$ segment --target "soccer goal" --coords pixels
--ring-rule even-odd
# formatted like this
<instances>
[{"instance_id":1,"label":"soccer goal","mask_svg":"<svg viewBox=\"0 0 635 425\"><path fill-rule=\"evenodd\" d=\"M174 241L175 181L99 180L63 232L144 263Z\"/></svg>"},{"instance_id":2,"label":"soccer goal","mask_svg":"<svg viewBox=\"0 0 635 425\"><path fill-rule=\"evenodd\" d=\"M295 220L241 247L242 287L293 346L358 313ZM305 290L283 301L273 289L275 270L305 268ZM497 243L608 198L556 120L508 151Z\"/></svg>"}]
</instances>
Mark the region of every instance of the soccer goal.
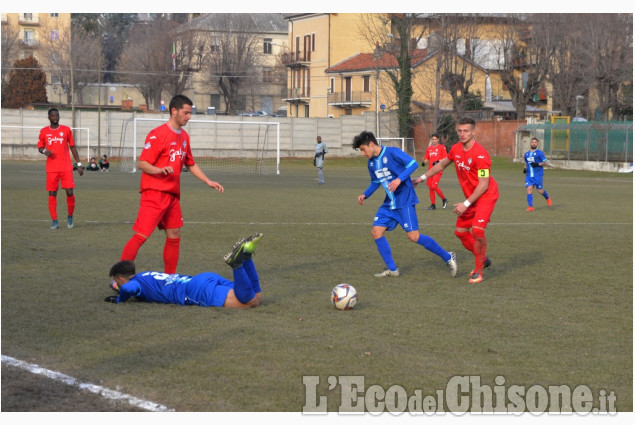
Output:
<instances>
[{"instance_id":1,"label":"soccer goal","mask_svg":"<svg viewBox=\"0 0 635 425\"><path fill-rule=\"evenodd\" d=\"M414 138L396 138L376 138L380 145L385 146L390 146L397 147L408 154L414 158L416 158L415 153Z\"/></svg>"},{"instance_id":2,"label":"soccer goal","mask_svg":"<svg viewBox=\"0 0 635 425\"><path fill-rule=\"evenodd\" d=\"M24 158L39 157L36 147L39 139L40 131L44 126L23 126L1 125L2 154L3 158L20 159ZM76 127L72 127L74 143L79 155L80 159L85 157L87 162L96 153L91 151L90 138L90 132L88 128ZM93 145L92 150L96 149Z\"/></svg>"},{"instance_id":3,"label":"soccer goal","mask_svg":"<svg viewBox=\"0 0 635 425\"><path fill-rule=\"evenodd\" d=\"M190 119L185 129L190 137L192 153L196 162L203 171L217 174L280 174L280 122L228 120L224 121ZM143 148L146 136L154 128L168 120L160 118L135 118L125 122L117 155L122 172L137 172L136 164Z\"/></svg>"}]
</instances>

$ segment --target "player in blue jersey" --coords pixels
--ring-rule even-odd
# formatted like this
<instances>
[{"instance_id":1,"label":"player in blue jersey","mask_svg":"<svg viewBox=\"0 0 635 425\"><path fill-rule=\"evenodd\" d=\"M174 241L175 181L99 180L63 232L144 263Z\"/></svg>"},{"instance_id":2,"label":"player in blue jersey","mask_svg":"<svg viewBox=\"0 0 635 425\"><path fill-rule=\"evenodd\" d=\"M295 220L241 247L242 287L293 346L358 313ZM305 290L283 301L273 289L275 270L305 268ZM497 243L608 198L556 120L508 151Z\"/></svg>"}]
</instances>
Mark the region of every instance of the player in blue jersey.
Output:
<instances>
[{"instance_id":1,"label":"player in blue jersey","mask_svg":"<svg viewBox=\"0 0 635 425\"><path fill-rule=\"evenodd\" d=\"M431 237L420 233L416 210L418 199L409 175L418 168L417 161L398 148L380 146L372 132L364 131L354 138L353 145L354 150L359 149L364 157L368 158L368 169L371 180L369 187L357 198L360 205L382 186L386 194L384 201L377 211L371 233L374 239L381 257L384 261L386 266L385 270L373 276L380 277L399 277L399 271L393 259L390 246L384 234L399 225L405 230L409 240L422 246L442 258L449 268L452 277L456 276L458 268L455 253L446 251Z\"/></svg>"},{"instance_id":2,"label":"player in blue jersey","mask_svg":"<svg viewBox=\"0 0 635 425\"><path fill-rule=\"evenodd\" d=\"M531 149L524 154L524 162L525 184L527 191L527 199L528 207L525 211L534 211L532 189L536 186L537 191L545 198L548 206L551 207L552 201L547 193L543 188L543 179L544 171L543 167L547 164L547 159L543 151L538 149L539 140L535 137L531 139L530 144Z\"/></svg>"},{"instance_id":3,"label":"player in blue jersey","mask_svg":"<svg viewBox=\"0 0 635 425\"><path fill-rule=\"evenodd\" d=\"M224 257L225 262L233 268L233 281L211 272L201 273L194 276L149 271L136 274L134 262L128 260L120 261L111 268L110 275L113 280L111 288L118 291L118 296L110 296L105 299L106 302L119 303L124 302L133 296L137 301L184 305L196 305L204 307L250 308L258 306L261 302L261 291L258 274L253 261L251 257L257 244L263 236L259 232L254 235L242 239L235 244L231 252Z\"/></svg>"}]
</instances>

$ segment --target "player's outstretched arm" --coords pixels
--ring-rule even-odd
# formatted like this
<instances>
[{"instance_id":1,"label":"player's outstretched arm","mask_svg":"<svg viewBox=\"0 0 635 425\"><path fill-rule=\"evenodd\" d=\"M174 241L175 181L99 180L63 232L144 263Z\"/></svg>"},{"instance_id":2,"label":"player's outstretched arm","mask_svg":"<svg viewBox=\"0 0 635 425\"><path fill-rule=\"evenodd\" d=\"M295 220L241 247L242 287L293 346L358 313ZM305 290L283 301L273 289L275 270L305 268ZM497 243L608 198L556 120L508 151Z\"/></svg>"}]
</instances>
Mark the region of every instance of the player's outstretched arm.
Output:
<instances>
[{"instance_id":1,"label":"player's outstretched arm","mask_svg":"<svg viewBox=\"0 0 635 425\"><path fill-rule=\"evenodd\" d=\"M192 175L206 184L210 187L215 189L222 193L224 192L224 188L220 183L210 180L200 168L197 164L192 165L187 167L189 171Z\"/></svg>"}]
</instances>

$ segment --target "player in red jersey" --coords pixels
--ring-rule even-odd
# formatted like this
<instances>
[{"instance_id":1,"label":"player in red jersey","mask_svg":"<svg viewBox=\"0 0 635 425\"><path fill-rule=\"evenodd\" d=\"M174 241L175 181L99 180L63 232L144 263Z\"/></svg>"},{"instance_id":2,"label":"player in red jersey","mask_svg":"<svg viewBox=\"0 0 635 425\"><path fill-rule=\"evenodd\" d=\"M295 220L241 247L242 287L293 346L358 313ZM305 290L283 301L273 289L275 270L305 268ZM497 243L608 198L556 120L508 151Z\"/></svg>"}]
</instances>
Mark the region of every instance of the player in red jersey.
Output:
<instances>
[{"instance_id":1,"label":"player in red jersey","mask_svg":"<svg viewBox=\"0 0 635 425\"><path fill-rule=\"evenodd\" d=\"M175 95L169 103L170 118L168 122L154 129L147 135L144 147L137 164L138 169L142 171L140 187L141 196L139 212L132 229L135 233L125 246L120 259L134 261L140 248L156 228L165 229L166 239L163 254L165 273L171 274L176 272L179 257L181 230L183 223L182 213L180 205L180 175L184 165L193 176L222 193L225 189L217 182L210 180L195 162L191 151L189 135L183 128L191 118L193 102L184 95Z\"/></svg>"},{"instance_id":2,"label":"player in red jersey","mask_svg":"<svg viewBox=\"0 0 635 425\"><path fill-rule=\"evenodd\" d=\"M438 133L433 133L431 136L430 144L426 150L422 167L429 163L429 170L442 159L447 157L447 152L445 146L439 143L440 138ZM442 201L442 207L444 210L447 206L448 201L445 197L441 189L438 185L443 173L442 171L425 180L429 189L429 193L431 204L426 210L436 210L435 198L437 193Z\"/></svg>"},{"instance_id":3,"label":"player in red jersey","mask_svg":"<svg viewBox=\"0 0 635 425\"><path fill-rule=\"evenodd\" d=\"M73 170L73 164L70 158L71 152L77 164L78 175L83 175L83 170L70 128L59 124L60 114L56 108L52 108L47 112L50 125L41 129L37 146L39 152L47 157L46 168L47 179L46 188L49 194L48 201L48 207L52 222L51 229L55 230L59 228L57 216L57 193L60 183L67 195L67 227L72 229L75 204Z\"/></svg>"},{"instance_id":4,"label":"player in red jersey","mask_svg":"<svg viewBox=\"0 0 635 425\"><path fill-rule=\"evenodd\" d=\"M475 255L475 267L470 274L469 283L478 283L483 281L483 268L488 267L492 263L486 255L486 248L487 244L484 231L490 219L499 195L497 183L490 174L491 164L490 156L483 146L474 139L475 122L470 118L462 118L457 125L457 132L459 136L459 142L452 146L447 157L442 160L420 177L413 179L415 185L440 172L454 161L457 176L466 199L463 203L454 204L454 211L458 216L456 223L455 235L459 238L466 249Z\"/></svg>"}]
</instances>

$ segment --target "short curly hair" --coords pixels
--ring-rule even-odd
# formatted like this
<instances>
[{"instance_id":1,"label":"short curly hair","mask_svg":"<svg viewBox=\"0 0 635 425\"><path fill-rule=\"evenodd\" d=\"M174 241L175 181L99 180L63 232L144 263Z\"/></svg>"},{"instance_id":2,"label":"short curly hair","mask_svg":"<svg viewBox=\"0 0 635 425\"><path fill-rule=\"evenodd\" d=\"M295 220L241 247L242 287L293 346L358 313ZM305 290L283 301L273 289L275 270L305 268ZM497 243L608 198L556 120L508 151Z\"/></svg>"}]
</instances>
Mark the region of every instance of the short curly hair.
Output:
<instances>
[{"instance_id":1,"label":"short curly hair","mask_svg":"<svg viewBox=\"0 0 635 425\"><path fill-rule=\"evenodd\" d=\"M111 277L119 276L128 277L134 276L136 272L135 263L129 260L125 260L117 263L112 266L110 270L109 275Z\"/></svg>"}]
</instances>

